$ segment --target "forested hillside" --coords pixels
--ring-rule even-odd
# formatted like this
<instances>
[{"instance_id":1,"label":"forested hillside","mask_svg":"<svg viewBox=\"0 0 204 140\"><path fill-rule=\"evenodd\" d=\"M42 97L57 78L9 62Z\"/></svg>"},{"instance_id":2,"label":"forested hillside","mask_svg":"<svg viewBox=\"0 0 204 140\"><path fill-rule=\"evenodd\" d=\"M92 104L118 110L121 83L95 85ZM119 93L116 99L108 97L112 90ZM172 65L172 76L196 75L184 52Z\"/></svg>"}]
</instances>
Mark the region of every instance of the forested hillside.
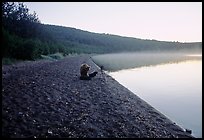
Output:
<instances>
[{"instance_id":1,"label":"forested hillside","mask_svg":"<svg viewBox=\"0 0 204 140\"><path fill-rule=\"evenodd\" d=\"M94 33L77 29L68 27L57 26L53 25L46 25L40 24L41 28L45 30L48 34L50 34L55 41L68 47L70 47L69 45L76 47L79 50L83 52L85 51L84 49L86 48L86 51L92 53L90 52L104 53L117 52L144 51L177 51L187 49L187 50L198 49L197 51L202 48L202 42L192 43L168 42L163 41L151 40L138 39L138 38L125 37L116 35L104 34Z\"/></svg>"},{"instance_id":2,"label":"forested hillside","mask_svg":"<svg viewBox=\"0 0 204 140\"><path fill-rule=\"evenodd\" d=\"M40 22L38 18L36 13L30 14L28 9L23 3L3 2L2 5L2 32L3 36L2 45L2 54L3 58L11 58L27 60L33 60L38 58L42 55L46 55L55 53L59 52L65 55L73 53L112 53L119 52L158 51L197 51L197 52L202 50L202 42L192 43L166 42L162 41L150 40L145 40L136 38L124 37L116 35L94 33L73 28L51 25L46 25Z\"/></svg>"}]
</instances>

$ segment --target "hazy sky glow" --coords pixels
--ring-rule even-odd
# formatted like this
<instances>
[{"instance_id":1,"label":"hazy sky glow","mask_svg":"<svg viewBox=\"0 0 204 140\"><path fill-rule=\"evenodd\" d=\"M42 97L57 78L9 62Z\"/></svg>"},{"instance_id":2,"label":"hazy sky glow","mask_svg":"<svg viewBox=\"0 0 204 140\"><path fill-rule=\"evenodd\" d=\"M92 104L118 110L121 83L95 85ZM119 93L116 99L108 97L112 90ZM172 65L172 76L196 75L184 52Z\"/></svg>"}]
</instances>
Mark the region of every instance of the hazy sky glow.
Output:
<instances>
[{"instance_id":1,"label":"hazy sky glow","mask_svg":"<svg viewBox=\"0 0 204 140\"><path fill-rule=\"evenodd\" d=\"M168 41L191 42L202 42L202 2L25 2L25 3L32 13L35 11L42 23L47 24L57 25L76 28L92 32L101 33L105 33L137 38L146 39L154 39L162 41Z\"/></svg>"}]
</instances>

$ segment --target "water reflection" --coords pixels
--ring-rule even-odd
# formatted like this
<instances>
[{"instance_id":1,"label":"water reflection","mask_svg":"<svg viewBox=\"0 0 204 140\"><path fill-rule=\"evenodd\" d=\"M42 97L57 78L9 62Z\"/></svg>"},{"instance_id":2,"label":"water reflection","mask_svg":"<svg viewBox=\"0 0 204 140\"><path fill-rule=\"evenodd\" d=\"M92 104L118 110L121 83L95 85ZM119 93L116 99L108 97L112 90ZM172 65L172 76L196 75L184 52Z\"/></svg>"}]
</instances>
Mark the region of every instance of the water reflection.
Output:
<instances>
[{"instance_id":1,"label":"water reflection","mask_svg":"<svg viewBox=\"0 0 204 140\"><path fill-rule=\"evenodd\" d=\"M181 62L164 64L160 65L152 66L148 66L114 72L110 72L109 75L110 75L123 85L139 96L161 112L181 126L181 127L191 129L194 136L201 138L202 136L202 59L198 60L190 60Z\"/></svg>"}]
</instances>

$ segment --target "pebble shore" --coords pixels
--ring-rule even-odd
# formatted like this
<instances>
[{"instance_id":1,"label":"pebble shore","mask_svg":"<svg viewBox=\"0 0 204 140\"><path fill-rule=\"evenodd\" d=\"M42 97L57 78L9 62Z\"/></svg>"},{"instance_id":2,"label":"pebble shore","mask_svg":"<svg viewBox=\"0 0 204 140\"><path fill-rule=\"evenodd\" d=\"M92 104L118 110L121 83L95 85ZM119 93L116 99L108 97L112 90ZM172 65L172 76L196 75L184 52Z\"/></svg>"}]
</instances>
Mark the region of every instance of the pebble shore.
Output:
<instances>
[{"instance_id":1,"label":"pebble shore","mask_svg":"<svg viewBox=\"0 0 204 140\"><path fill-rule=\"evenodd\" d=\"M110 76L100 71L100 69L91 59L87 54L83 56L79 56L69 57L62 60L54 61L43 60L31 62L25 62L6 66L2 66L2 136L8 138L193 138L192 136L140 98L136 95L120 84ZM79 80L79 74L80 66L82 63L86 63L91 66L90 71L98 71L98 74L92 80Z\"/></svg>"}]
</instances>

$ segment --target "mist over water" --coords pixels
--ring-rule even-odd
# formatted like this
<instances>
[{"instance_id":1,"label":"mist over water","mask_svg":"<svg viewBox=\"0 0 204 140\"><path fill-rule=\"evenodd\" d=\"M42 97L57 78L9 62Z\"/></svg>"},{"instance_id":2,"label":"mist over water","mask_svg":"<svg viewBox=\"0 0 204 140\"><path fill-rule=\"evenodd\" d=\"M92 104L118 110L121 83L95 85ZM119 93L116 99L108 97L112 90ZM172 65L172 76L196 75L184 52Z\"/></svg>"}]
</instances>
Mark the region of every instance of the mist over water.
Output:
<instances>
[{"instance_id":1,"label":"mist over water","mask_svg":"<svg viewBox=\"0 0 204 140\"><path fill-rule=\"evenodd\" d=\"M134 68L144 66L156 65L161 64L173 62L178 62L186 60L198 60L202 54L193 54L181 52L141 52L135 53L119 53L107 54L97 55L92 57L93 60L97 65L105 67L104 68L104 70L111 71L118 71L118 70ZM200 56L195 56L198 55Z\"/></svg>"}]
</instances>

